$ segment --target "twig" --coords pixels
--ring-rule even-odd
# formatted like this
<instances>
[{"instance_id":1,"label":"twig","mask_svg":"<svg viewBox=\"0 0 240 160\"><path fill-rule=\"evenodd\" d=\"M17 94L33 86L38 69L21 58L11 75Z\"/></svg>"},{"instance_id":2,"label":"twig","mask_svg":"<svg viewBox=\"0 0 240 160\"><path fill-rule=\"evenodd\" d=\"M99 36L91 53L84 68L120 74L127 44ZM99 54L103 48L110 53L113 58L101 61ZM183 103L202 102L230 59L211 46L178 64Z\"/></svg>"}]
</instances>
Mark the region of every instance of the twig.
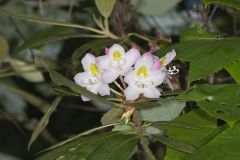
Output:
<instances>
[{"instance_id":1,"label":"twig","mask_svg":"<svg viewBox=\"0 0 240 160\"><path fill-rule=\"evenodd\" d=\"M126 87L127 89L127 87L124 81L123 76L120 76L120 80L125 90Z\"/></svg>"},{"instance_id":2,"label":"twig","mask_svg":"<svg viewBox=\"0 0 240 160\"><path fill-rule=\"evenodd\" d=\"M147 143L147 139L145 137L141 137L140 140L140 142L146 154L147 158L147 160L157 160L152 152L149 147Z\"/></svg>"},{"instance_id":3,"label":"twig","mask_svg":"<svg viewBox=\"0 0 240 160\"><path fill-rule=\"evenodd\" d=\"M114 81L114 83L123 93L124 90L120 84L118 83L116 82L118 81Z\"/></svg>"},{"instance_id":4,"label":"twig","mask_svg":"<svg viewBox=\"0 0 240 160\"><path fill-rule=\"evenodd\" d=\"M111 91L116 94L122 97L124 97L124 95L117 91L111 88L110 87L110 91Z\"/></svg>"}]
</instances>

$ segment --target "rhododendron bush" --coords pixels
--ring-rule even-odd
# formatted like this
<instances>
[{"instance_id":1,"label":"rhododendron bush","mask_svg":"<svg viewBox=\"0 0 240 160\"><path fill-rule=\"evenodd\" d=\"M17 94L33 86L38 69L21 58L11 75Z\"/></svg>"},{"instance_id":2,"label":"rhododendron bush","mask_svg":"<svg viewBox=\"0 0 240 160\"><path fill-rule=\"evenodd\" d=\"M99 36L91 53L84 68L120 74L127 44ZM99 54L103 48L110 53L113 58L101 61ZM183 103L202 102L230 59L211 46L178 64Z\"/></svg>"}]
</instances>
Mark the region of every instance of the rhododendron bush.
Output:
<instances>
[{"instance_id":1,"label":"rhododendron bush","mask_svg":"<svg viewBox=\"0 0 240 160\"><path fill-rule=\"evenodd\" d=\"M236 0L218 0L186 1L176 0L169 1L161 0L96 0L88 1L84 0L60 1L53 2L40 0L30 4L31 12L26 10L19 11L10 7L22 3L4 1L1 10L1 16L7 19L18 39L12 35L4 36L7 31L9 25L3 26L0 37L0 92L1 112L4 118L8 119L22 134L29 135L25 144L17 148L22 149L37 160L164 160L238 160L240 156L238 149L240 145L240 58L239 17L240 2ZM20 113L15 111L22 102L26 107ZM53 16L54 9L62 13L57 16ZM66 18L56 18L63 14ZM13 44L20 39L19 43Z\"/></svg>"}]
</instances>

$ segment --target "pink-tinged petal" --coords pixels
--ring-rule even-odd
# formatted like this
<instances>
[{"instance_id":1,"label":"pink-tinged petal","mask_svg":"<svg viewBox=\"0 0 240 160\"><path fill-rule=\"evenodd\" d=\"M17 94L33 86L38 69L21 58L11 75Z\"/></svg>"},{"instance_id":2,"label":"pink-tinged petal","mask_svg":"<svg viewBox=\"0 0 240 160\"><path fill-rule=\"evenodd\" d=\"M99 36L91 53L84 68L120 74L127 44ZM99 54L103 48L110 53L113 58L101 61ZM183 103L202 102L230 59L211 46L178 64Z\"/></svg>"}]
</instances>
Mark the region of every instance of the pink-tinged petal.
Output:
<instances>
[{"instance_id":1,"label":"pink-tinged petal","mask_svg":"<svg viewBox=\"0 0 240 160\"><path fill-rule=\"evenodd\" d=\"M85 101L89 101L92 100L88 98L88 97L81 95L82 100Z\"/></svg>"},{"instance_id":2,"label":"pink-tinged petal","mask_svg":"<svg viewBox=\"0 0 240 160\"><path fill-rule=\"evenodd\" d=\"M125 51L123 47L122 46L118 44L115 44L113 45L109 48L109 50L108 54L111 58L113 55L112 55L115 51L119 51L121 55L124 55Z\"/></svg>"},{"instance_id":3,"label":"pink-tinged petal","mask_svg":"<svg viewBox=\"0 0 240 160\"><path fill-rule=\"evenodd\" d=\"M75 83L76 83L81 86L84 87L86 87L87 83L86 82L88 81L89 75L87 72L83 72L76 74L73 79L74 79Z\"/></svg>"},{"instance_id":4,"label":"pink-tinged petal","mask_svg":"<svg viewBox=\"0 0 240 160\"><path fill-rule=\"evenodd\" d=\"M172 51L168 52L165 56L160 59L162 63L162 65L166 65L170 63L176 56L176 53L174 49Z\"/></svg>"},{"instance_id":5,"label":"pink-tinged petal","mask_svg":"<svg viewBox=\"0 0 240 160\"><path fill-rule=\"evenodd\" d=\"M156 71L152 71L151 74L153 80L154 86L157 86L163 83L166 77L166 73L164 71L160 70L154 70Z\"/></svg>"},{"instance_id":6,"label":"pink-tinged petal","mask_svg":"<svg viewBox=\"0 0 240 160\"><path fill-rule=\"evenodd\" d=\"M87 53L82 59L81 63L82 63L84 70L85 71L89 71L90 67L89 68L90 64L95 64L96 63L96 59L95 56L89 53Z\"/></svg>"},{"instance_id":7,"label":"pink-tinged petal","mask_svg":"<svg viewBox=\"0 0 240 160\"><path fill-rule=\"evenodd\" d=\"M153 88L149 88L143 89L143 93L146 98L159 98L161 94L159 90L157 88L151 87Z\"/></svg>"},{"instance_id":8,"label":"pink-tinged petal","mask_svg":"<svg viewBox=\"0 0 240 160\"><path fill-rule=\"evenodd\" d=\"M117 79L119 75L119 72L118 71L111 68L107 70L103 73L102 78L103 82L109 84L107 83L111 83Z\"/></svg>"},{"instance_id":9,"label":"pink-tinged petal","mask_svg":"<svg viewBox=\"0 0 240 160\"><path fill-rule=\"evenodd\" d=\"M156 60L153 65L153 69L159 69L161 65L161 60Z\"/></svg>"},{"instance_id":10,"label":"pink-tinged petal","mask_svg":"<svg viewBox=\"0 0 240 160\"><path fill-rule=\"evenodd\" d=\"M133 65L140 56L140 53L138 49L133 48L131 49L127 52L126 52L125 56L126 54L125 58L126 56L126 65L131 66Z\"/></svg>"},{"instance_id":11,"label":"pink-tinged petal","mask_svg":"<svg viewBox=\"0 0 240 160\"><path fill-rule=\"evenodd\" d=\"M153 51L151 50L147 52L142 55L143 56L153 56Z\"/></svg>"},{"instance_id":12,"label":"pink-tinged petal","mask_svg":"<svg viewBox=\"0 0 240 160\"><path fill-rule=\"evenodd\" d=\"M106 55L108 55L109 49L110 48L104 48L104 51Z\"/></svg>"},{"instance_id":13,"label":"pink-tinged petal","mask_svg":"<svg viewBox=\"0 0 240 160\"><path fill-rule=\"evenodd\" d=\"M132 43L131 48L137 49L138 47L136 43Z\"/></svg>"},{"instance_id":14,"label":"pink-tinged petal","mask_svg":"<svg viewBox=\"0 0 240 160\"><path fill-rule=\"evenodd\" d=\"M146 56L142 56L137 59L135 63L135 69L136 69L144 65L145 66L149 69L151 69L153 66L153 56L151 55L144 55Z\"/></svg>"},{"instance_id":15,"label":"pink-tinged petal","mask_svg":"<svg viewBox=\"0 0 240 160\"><path fill-rule=\"evenodd\" d=\"M98 91L101 96L110 95L110 89L108 84L102 84L99 89Z\"/></svg>"},{"instance_id":16,"label":"pink-tinged petal","mask_svg":"<svg viewBox=\"0 0 240 160\"><path fill-rule=\"evenodd\" d=\"M97 57L96 61L96 65L101 69L108 69L109 68L110 60L110 59L108 55L103 55L105 56L101 56Z\"/></svg>"},{"instance_id":17,"label":"pink-tinged petal","mask_svg":"<svg viewBox=\"0 0 240 160\"><path fill-rule=\"evenodd\" d=\"M138 88L137 88L133 86L129 86L124 90L124 94L126 98L126 100L136 100L139 96L140 92L139 92Z\"/></svg>"}]
</instances>

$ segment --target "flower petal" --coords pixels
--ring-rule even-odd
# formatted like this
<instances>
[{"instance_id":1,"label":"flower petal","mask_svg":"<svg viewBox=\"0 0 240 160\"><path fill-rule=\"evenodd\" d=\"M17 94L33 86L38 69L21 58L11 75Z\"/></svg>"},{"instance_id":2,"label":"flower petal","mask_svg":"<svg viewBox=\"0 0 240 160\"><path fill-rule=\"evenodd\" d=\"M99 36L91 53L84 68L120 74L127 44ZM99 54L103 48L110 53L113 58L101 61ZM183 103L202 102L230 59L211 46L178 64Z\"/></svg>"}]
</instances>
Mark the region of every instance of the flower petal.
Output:
<instances>
[{"instance_id":1,"label":"flower petal","mask_svg":"<svg viewBox=\"0 0 240 160\"><path fill-rule=\"evenodd\" d=\"M162 65L167 65L168 64L175 58L176 54L175 50L173 49L172 51L168 52L165 56L160 59L162 63Z\"/></svg>"},{"instance_id":2,"label":"flower petal","mask_svg":"<svg viewBox=\"0 0 240 160\"><path fill-rule=\"evenodd\" d=\"M95 56L89 53L87 53L82 59L81 63L82 63L84 70L85 71L89 71L90 67L89 68L90 64L95 64L96 63L96 59Z\"/></svg>"},{"instance_id":3,"label":"flower petal","mask_svg":"<svg viewBox=\"0 0 240 160\"><path fill-rule=\"evenodd\" d=\"M136 61L135 65L135 69L136 69L142 66L143 65L144 65L149 69L151 69L153 66L153 56L151 55L146 55L139 57Z\"/></svg>"},{"instance_id":4,"label":"flower petal","mask_svg":"<svg viewBox=\"0 0 240 160\"><path fill-rule=\"evenodd\" d=\"M134 75L135 71L133 70L125 74L124 79L125 82L130 85L131 84L133 84Z\"/></svg>"},{"instance_id":5,"label":"flower petal","mask_svg":"<svg viewBox=\"0 0 240 160\"><path fill-rule=\"evenodd\" d=\"M110 95L110 89L108 84L105 84L103 83L98 90L98 91L101 96Z\"/></svg>"},{"instance_id":6,"label":"flower petal","mask_svg":"<svg viewBox=\"0 0 240 160\"><path fill-rule=\"evenodd\" d=\"M116 70L111 68L107 70L103 73L102 78L103 82L106 83L111 83L117 79L119 75L119 72Z\"/></svg>"},{"instance_id":7,"label":"flower petal","mask_svg":"<svg viewBox=\"0 0 240 160\"><path fill-rule=\"evenodd\" d=\"M124 90L124 94L126 98L126 100L136 100L139 96L140 92L139 92L138 88L137 88L133 86L129 86Z\"/></svg>"},{"instance_id":8,"label":"flower petal","mask_svg":"<svg viewBox=\"0 0 240 160\"><path fill-rule=\"evenodd\" d=\"M89 74L86 72L81 72L77 74L76 74L73 79L74 79L75 83L76 83L81 86L84 87L86 87L87 84L83 82L89 81L88 80L89 78Z\"/></svg>"},{"instance_id":9,"label":"flower petal","mask_svg":"<svg viewBox=\"0 0 240 160\"><path fill-rule=\"evenodd\" d=\"M103 55L105 56L101 56L97 57L96 61L96 65L101 69L108 69L109 67L109 63L110 59L108 55Z\"/></svg>"},{"instance_id":10,"label":"flower petal","mask_svg":"<svg viewBox=\"0 0 240 160\"><path fill-rule=\"evenodd\" d=\"M152 88L147 88L143 90L143 93L145 97L150 98L159 98L161 94L159 90L157 88L151 87Z\"/></svg>"},{"instance_id":11,"label":"flower petal","mask_svg":"<svg viewBox=\"0 0 240 160\"><path fill-rule=\"evenodd\" d=\"M81 95L82 100L85 101L89 101L92 100L88 98L88 97Z\"/></svg>"},{"instance_id":12,"label":"flower petal","mask_svg":"<svg viewBox=\"0 0 240 160\"><path fill-rule=\"evenodd\" d=\"M133 68L131 67L136 61L140 56L140 53L138 49L134 48L130 49L127 53L126 51L125 57L126 59L126 63L123 67L122 70L121 75L123 75L127 72Z\"/></svg>"},{"instance_id":13,"label":"flower petal","mask_svg":"<svg viewBox=\"0 0 240 160\"><path fill-rule=\"evenodd\" d=\"M166 73L164 71L160 70L155 70L151 72L151 75L153 80L154 86L157 86L163 83L165 78L166 78Z\"/></svg>"},{"instance_id":14,"label":"flower petal","mask_svg":"<svg viewBox=\"0 0 240 160\"><path fill-rule=\"evenodd\" d=\"M121 45L117 44L112 45L109 49L108 54L112 59L114 56L114 52L117 51L121 54L122 57L125 53L125 50L124 49Z\"/></svg>"}]
</instances>

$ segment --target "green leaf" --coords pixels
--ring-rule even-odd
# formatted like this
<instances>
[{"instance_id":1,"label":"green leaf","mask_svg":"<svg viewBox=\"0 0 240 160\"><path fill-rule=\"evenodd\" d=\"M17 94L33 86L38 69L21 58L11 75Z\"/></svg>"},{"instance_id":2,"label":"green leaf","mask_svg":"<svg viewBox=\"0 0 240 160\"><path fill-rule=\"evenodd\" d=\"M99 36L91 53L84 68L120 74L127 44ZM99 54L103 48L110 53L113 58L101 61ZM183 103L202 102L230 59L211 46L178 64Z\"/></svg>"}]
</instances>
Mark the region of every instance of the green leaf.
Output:
<instances>
[{"instance_id":1,"label":"green leaf","mask_svg":"<svg viewBox=\"0 0 240 160\"><path fill-rule=\"evenodd\" d=\"M4 37L0 36L0 65L1 63L5 58L7 55L9 50L9 46L8 43Z\"/></svg>"},{"instance_id":2,"label":"green leaf","mask_svg":"<svg viewBox=\"0 0 240 160\"><path fill-rule=\"evenodd\" d=\"M99 11L103 17L108 18L110 16L116 2L116 0L95 0L96 5Z\"/></svg>"},{"instance_id":3,"label":"green leaf","mask_svg":"<svg viewBox=\"0 0 240 160\"><path fill-rule=\"evenodd\" d=\"M232 7L239 10L240 8L240 1L238 0L202 0L203 2L206 6L210 4L220 4L225 5L231 7Z\"/></svg>"},{"instance_id":4,"label":"green leaf","mask_svg":"<svg viewBox=\"0 0 240 160\"><path fill-rule=\"evenodd\" d=\"M162 53L166 53L172 49L176 50L177 55L176 59L183 61L185 61L190 62L189 77L189 83L193 81L198 80L218 71L226 67L230 64L235 62L240 59L240 45L239 47L240 42L240 38L220 38L217 40L218 39L206 40L201 40L189 41L171 45L165 49Z\"/></svg>"},{"instance_id":5,"label":"green leaf","mask_svg":"<svg viewBox=\"0 0 240 160\"><path fill-rule=\"evenodd\" d=\"M239 147L240 149L240 136L239 138L240 132L240 125L239 123L230 128L227 129L217 136L205 146L202 148L197 152L191 155L187 158L184 160L205 160L203 159L210 160L238 160L240 156Z\"/></svg>"},{"instance_id":6,"label":"green leaf","mask_svg":"<svg viewBox=\"0 0 240 160\"><path fill-rule=\"evenodd\" d=\"M138 139L136 135L128 134L124 134L121 132L106 132L108 133L104 133L96 135L84 137L80 137L76 139L73 141L69 142L62 146L56 148L44 154L40 155L37 159L38 160L46 160L61 159L74 160L78 159L99 160L127 160L130 155L135 147L137 143Z\"/></svg>"},{"instance_id":7,"label":"green leaf","mask_svg":"<svg viewBox=\"0 0 240 160\"><path fill-rule=\"evenodd\" d=\"M172 148L178 150L188 153L192 153L196 152L196 149L192 146L188 144L181 141L176 140L168 138L169 137L161 136L156 136L155 134L154 138L163 144L167 145L167 146Z\"/></svg>"},{"instance_id":8,"label":"green leaf","mask_svg":"<svg viewBox=\"0 0 240 160\"><path fill-rule=\"evenodd\" d=\"M50 75L53 82L58 85L67 87L71 89L73 91L77 93L85 96L91 99L91 100L95 100L95 101L110 105L114 106L114 103L111 102L95 94L80 86L75 83L67 78L60 74L55 71L51 70L49 70Z\"/></svg>"},{"instance_id":9,"label":"green leaf","mask_svg":"<svg viewBox=\"0 0 240 160\"><path fill-rule=\"evenodd\" d=\"M102 124L105 125L113 123L118 122L121 120L121 117L124 112L123 108L119 108L113 107L115 108L112 108L102 116L101 121Z\"/></svg>"},{"instance_id":10,"label":"green leaf","mask_svg":"<svg viewBox=\"0 0 240 160\"><path fill-rule=\"evenodd\" d=\"M11 86L3 83L1 81L0 87L8 90L11 92L12 92L18 95L26 101L32 105L36 107L41 111L44 113L46 112L50 105L47 102L40 98L34 95L33 94L23 90L15 86Z\"/></svg>"},{"instance_id":11,"label":"green leaf","mask_svg":"<svg viewBox=\"0 0 240 160\"><path fill-rule=\"evenodd\" d=\"M173 122L180 122L191 125L191 126L195 126L195 128L188 128L172 126L165 126L166 130L167 130L167 134L169 138L184 142L192 146L197 149L201 148L214 138L217 135L222 132L223 128L218 128L216 124L216 119L213 118L207 115L206 113L199 109L197 109L190 111L190 112L179 117L172 121ZM189 154L185 153L181 151L175 150L171 148L167 148L167 154L165 160L186 160L186 158Z\"/></svg>"},{"instance_id":12,"label":"green leaf","mask_svg":"<svg viewBox=\"0 0 240 160\"><path fill-rule=\"evenodd\" d=\"M145 15L151 15L156 16L163 15L168 11L177 5L180 1L181 0L131 0L131 2L139 12Z\"/></svg>"},{"instance_id":13,"label":"green leaf","mask_svg":"<svg viewBox=\"0 0 240 160\"><path fill-rule=\"evenodd\" d=\"M32 144L37 138L47 125L49 121L50 117L55 110L58 105L60 102L62 98L63 97L57 97L53 102L52 104L44 115L40 121L37 125L32 134L30 140L28 144L28 148L29 150Z\"/></svg>"},{"instance_id":14,"label":"green leaf","mask_svg":"<svg viewBox=\"0 0 240 160\"><path fill-rule=\"evenodd\" d=\"M240 120L240 89L240 85L236 84L224 84L220 85L199 85L195 86L191 89L185 93L181 94L175 98L190 101L196 101L199 107L204 110L210 115L216 118L218 118L224 120L231 126L236 122Z\"/></svg>"},{"instance_id":15,"label":"green leaf","mask_svg":"<svg viewBox=\"0 0 240 160\"><path fill-rule=\"evenodd\" d=\"M27 48L38 48L43 45L52 42L62 40L69 38L75 38L82 35L75 31L75 32L70 28L68 28L55 26L54 27L46 28L42 30L38 31L34 33L25 41L23 45L18 48L19 52L20 51Z\"/></svg>"},{"instance_id":16,"label":"green leaf","mask_svg":"<svg viewBox=\"0 0 240 160\"><path fill-rule=\"evenodd\" d=\"M57 26L66 27L81 29L93 32L100 34L104 34L104 32L100 30L98 30L94 28L89 27L78 24L69 23L62 21L55 20L49 19L45 17L32 16L28 15L24 15L12 13L8 11L5 11L5 13L15 18L16 18L28 21L33 22L44 24Z\"/></svg>"},{"instance_id":17,"label":"green leaf","mask_svg":"<svg viewBox=\"0 0 240 160\"><path fill-rule=\"evenodd\" d=\"M68 88L63 86L55 86L51 88L56 94L63 97L66 96L79 96L81 95L74 92Z\"/></svg>"},{"instance_id":18,"label":"green leaf","mask_svg":"<svg viewBox=\"0 0 240 160\"><path fill-rule=\"evenodd\" d=\"M159 107L157 107L146 109L140 110L140 114L143 120L146 121L154 122L159 121L170 121L178 116L182 111L185 106L185 102L176 101L172 100L168 100L162 99L159 102Z\"/></svg>"},{"instance_id":19,"label":"green leaf","mask_svg":"<svg viewBox=\"0 0 240 160\"><path fill-rule=\"evenodd\" d=\"M38 70L34 64L28 64L23 61L21 61L16 59L12 59L11 58L10 63L12 67L21 77L30 82L36 83L41 82L45 81L44 80L43 74Z\"/></svg>"},{"instance_id":20,"label":"green leaf","mask_svg":"<svg viewBox=\"0 0 240 160\"><path fill-rule=\"evenodd\" d=\"M100 39L98 40L94 40L82 45L74 51L73 55L72 56L72 61L74 65L78 65L80 63L80 59L82 55L88 51L90 49L96 54L94 55L99 55L103 54L104 50L104 48L114 43L114 41L109 39Z\"/></svg>"},{"instance_id":21,"label":"green leaf","mask_svg":"<svg viewBox=\"0 0 240 160\"><path fill-rule=\"evenodd\" d=\"M195 27L189 29L184 32L180 38L180 40L181 42L188 41L205 40L214 40L214 39L216 40L220 38L220 36L214 33L211 33L206 31L201 27L199 23L197 23L196 22Z\"/></svg>"},{"instance_id":22,"label":"green leaf","mask_svg":"<svg viewBox=\"0 0 240 160\"><path fill-rule=\"evenodd\" d=\"M237 83L239 84L240 82L240 61L235 62L237 63L230 64L230 65L226 67L226 69Z\"/></svg>"}]
</instances>

